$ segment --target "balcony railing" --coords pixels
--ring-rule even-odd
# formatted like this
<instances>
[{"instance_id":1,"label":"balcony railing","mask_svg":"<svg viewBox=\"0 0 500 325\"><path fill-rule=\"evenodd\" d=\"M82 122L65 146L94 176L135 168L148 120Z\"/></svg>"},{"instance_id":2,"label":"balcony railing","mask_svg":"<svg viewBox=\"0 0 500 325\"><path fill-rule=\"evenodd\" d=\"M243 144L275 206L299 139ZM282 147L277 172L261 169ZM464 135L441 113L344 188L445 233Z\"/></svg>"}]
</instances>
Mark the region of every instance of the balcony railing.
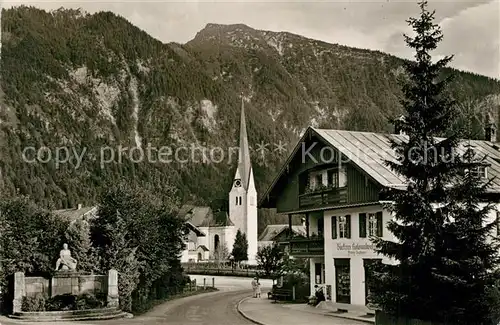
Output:
<instances>
[{"instance_id":1,"label":"balcony railing","mask_svg":"<svg viewBox=\"0 0 500 325\"><path fill-rule=\"evenodd\" d=\"M299 195L299 204L300 208L309 207L319 207L327 205L333 205L347 202L347 187L343 187L339 188L328 189L320 191L310 192L312 193L306 193Z\"/></svg>"},{"instance_id":2,"label":"balcony railing","mask_svg":"<svg viewBox=\"0 0 500 325\"><path fill-rule=\"evenodd\" d=\"M320 256L324 255L324 239L320 237L315 238L306 239L291 239L288 244L289 246L289 251L290 255L295 256Z\"/></svg>"}]
</instances>

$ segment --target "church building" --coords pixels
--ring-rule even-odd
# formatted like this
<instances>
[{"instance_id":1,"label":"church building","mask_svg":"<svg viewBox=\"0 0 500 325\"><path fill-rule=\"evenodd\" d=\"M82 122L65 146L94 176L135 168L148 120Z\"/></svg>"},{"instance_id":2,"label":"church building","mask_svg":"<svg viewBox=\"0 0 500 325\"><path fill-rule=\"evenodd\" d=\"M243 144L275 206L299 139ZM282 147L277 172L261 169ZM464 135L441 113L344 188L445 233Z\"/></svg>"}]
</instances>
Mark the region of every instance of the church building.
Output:
<instances>
[{"instance_id":1,"label":"church building","mask_svg":"<svg viewBox=\"0 0 500 325\"><path fill-rule=\"evenodd\" d=\"M229 211L214 211L209 207L184 205L179 213L181 217L185 218L190 230L186 240L186 248L181 257L181 262L201 262L209 260L227 259L227 254L231 253L238 229L246 235L248 243L248 264L255 265L258 247L257 196L250 156L245 117L244 106L242 101L240 124L238 163L228 200L229 204Z\"/></svg>"}]
</instances>

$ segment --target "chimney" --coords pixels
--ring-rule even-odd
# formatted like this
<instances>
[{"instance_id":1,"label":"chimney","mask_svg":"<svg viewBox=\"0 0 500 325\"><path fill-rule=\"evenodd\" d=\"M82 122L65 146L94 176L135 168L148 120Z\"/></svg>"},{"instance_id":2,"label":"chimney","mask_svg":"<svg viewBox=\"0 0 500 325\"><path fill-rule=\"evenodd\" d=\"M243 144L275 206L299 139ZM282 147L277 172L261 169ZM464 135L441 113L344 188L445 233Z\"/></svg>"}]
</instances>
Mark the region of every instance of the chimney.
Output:
<instances>
[{"instance_id":1,"label":"chimney","mask_svg":"<svg viewBox=\"0 0 500 325\"><path fill-rule=\"evenodd\" d=\"M82 208L82 204L78 204L77 209L78 210L80 210Z\"/></svg>"},{"instance_id":2,"label":"chimney","mask_svg":"<svg viewBox=\"0 0 500 325\"><path fill-rule=\"evenodd\" d=\"M404 115L401 115L401 116L396 119L395 118L394 125L394 133L400 135L405 135L405 134L402 130L402 124L405 120L405 119Z\"/></svg>"}]
</instances>

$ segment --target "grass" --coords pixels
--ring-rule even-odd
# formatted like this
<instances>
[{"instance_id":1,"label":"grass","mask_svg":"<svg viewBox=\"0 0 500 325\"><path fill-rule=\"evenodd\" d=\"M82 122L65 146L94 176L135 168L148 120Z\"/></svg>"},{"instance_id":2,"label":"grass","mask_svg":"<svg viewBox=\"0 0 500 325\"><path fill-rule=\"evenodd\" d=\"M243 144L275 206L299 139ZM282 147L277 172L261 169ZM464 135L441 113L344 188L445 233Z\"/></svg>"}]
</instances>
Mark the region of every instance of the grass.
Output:
<instances>
[{"instance_id":1,"label":"grass","mask_svg":"<svg viewBox=\"0 0 500 325\"><path fill-rule=\"evenodd\" d=\"M220 291L216 288L210 287L203 288L202 286L198 286L196 290L189 291L189 290L173 295L163 299L153 300L149 302L146 306L142 306L141 310L134 310L134 315L140 315L145 313L149 311L153 308L166 302L178 299L196 295L206 293Z\"/></svg>"}]
</instances>

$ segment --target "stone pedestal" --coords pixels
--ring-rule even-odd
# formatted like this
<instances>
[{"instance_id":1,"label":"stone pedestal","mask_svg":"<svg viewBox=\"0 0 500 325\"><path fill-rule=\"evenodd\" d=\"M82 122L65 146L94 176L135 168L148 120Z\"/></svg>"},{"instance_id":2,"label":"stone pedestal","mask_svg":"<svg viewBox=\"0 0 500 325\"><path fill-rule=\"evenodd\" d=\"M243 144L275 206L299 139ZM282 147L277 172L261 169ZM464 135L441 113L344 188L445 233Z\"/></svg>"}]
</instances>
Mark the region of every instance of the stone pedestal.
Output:
<instances>
[{"instance_id":1,"label":"stone pedestal","mask_svg":"<svg viewBox=\"0 0 500 325\"><path fill-rule=\"evenodd\" d=\"M13 311L14 313L18 313L22 311L22 302L23 298L25 295L25 274L22 272L16 272L14 276L14 292L13 307Z\"/></svg>"},{"instance_id":2,"label":"stone pedestal","mask_svg":"<svg viewBox=\"0 0 500 325\"><path fill-rule=\"evenodd\" d=\"M118 273L116 270L112 269L108 271L108 282L107 307L119 307L119 300L118 281Z\"/></svg>"},{"instance_id":3,"label":"stone pedestal","mask_svg":"<svg viewBox=\"0 0 500 325\"><path fill-rule=\"evenodd\" d=\"M60 295L68 294L77 296L83 294L107 294L107 303L108 307L119 308L118 271L112 269L105 275L89 275L82 272L66 271L58 271L50 280L42 277L25 277L24 272L19 272L15 273L14 278L13 313L18 314L22 312L22 307L23 297L32 297L38 294L48 294L52 297Z\"/></svg>"},{"instance_id":4,"label":"stone pedestal","mask_svg":"<svg viewBox=\"0 0 500 325\"><path fill-rule=\"evenodd\" d=\"M54 275L52 279L51 286L51 297L59 295L67 294L78 295L80 290L79 289L79 280L80 274L77 272L72 272L60 271Z\"/></svg>"}]
</instances>

